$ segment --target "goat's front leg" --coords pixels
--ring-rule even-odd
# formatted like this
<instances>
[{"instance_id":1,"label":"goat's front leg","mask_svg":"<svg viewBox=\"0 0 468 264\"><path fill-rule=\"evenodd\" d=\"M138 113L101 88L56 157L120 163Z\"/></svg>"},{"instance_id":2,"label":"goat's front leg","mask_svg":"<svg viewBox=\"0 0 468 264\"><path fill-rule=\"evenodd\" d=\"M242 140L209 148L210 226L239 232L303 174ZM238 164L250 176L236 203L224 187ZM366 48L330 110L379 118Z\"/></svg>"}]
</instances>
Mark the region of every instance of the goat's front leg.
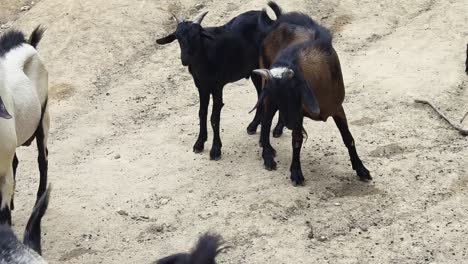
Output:
<instances>
[{"instance_id":1,"label":"goat's front leg","mask_svg":"<svg viewBox=\"0 0 468 264\"><path fill-rule=\"evenodd\" d=\"M213 142L212 147L210 153L210 158L213 160L219 160L221 157L221 151L222 143L220 137L220 120L221 110L223 106L223 98L222 87L216 88L212 94L213 96L213 105L211 119L211 123L214 135L213 138Z\"/></svg>"},{"instance_id":2,"label":"goat's front leg","mask_svg":"<svg viewBox=\"0 0 468 264\"><path fill-rule=\"evenodd\" d=\"M273 160L276 155L276 150L271 146L270 141L270 133L272 120L274 116L276 109L274 109L267 103L264 104L264 110L261 128L261 136L260 143L263 148L262 152L262 156L264 161L264 167L268 170L275 170L277 166L276 162Z\"/></svg>"},{"instance_id":3,"label":"goat's front leg","mask_svg":"<svg viewBox=\"0 0 468 264\"><path fill-rule=\"evenodd\" d=\"M198 138L196 142L193 147L193 151L196 153L201 153L204 149L204 143L206 142L207 138L207 118L210 95L208 90L203 90L207 88L200 87L198 88L199 92L199 98L200 102L199 109L199 133Z\"/></svg>"},{"instance_id":4,"label":"goat's front leg","mask_svg":"<svg viewBox=\"0 0 468 264\"><path fill-rule=\"evenodd\" d=\"M303 141L302 124L302 120L299 125L295 128L293 129L292 134L292 142L293 154L292 161L290 169L291 175L290 177L292 181L295 186L304 184L304 179L301 168L300 157L300 153L302 146Z\"/></svg>"},{"instance_id":5,"label":"goat's front leg","mask_svg":"<svg viewBox=\"0 0 468 264\"><path fill-rule=\"evenodd\" d=\"M5 174L0 175L0 225L6 224L10 226L12 222L11 213L11 200L13 195L14 189L14 183L13 170L12 166L8 166L7 172L0 172Z\"/></svg>"},{"instance_id":6,"label":"goat's front leg","mask_svg":"<svg viewBox=\"0 0 468 264\"><path fill-rule=\"evenodd\" d=\"M279 111L278 116L278 122L273 131L273 137L278 138L283 134L284 127L283 120L284 120L281 113Z\"/></svg>"}]
</instances>

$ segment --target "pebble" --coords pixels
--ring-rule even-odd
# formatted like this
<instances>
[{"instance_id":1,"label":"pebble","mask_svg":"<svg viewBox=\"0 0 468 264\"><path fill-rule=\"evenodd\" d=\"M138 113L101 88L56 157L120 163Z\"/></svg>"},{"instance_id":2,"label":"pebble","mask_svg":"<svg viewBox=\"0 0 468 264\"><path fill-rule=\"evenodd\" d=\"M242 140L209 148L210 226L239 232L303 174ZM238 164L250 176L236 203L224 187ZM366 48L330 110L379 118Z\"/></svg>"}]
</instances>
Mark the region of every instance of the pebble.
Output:
<instances>
[{"instance_id":1,"label":"pebble","mask_svg":"<svg viewBox=\"0 0 468 264\"><path fill-rule=\"evenodd\" d=\"M168 199L164 198L165 199L161 199L160 203L161 205L165 205L170 201Z\"/></svg>"},{"instance_id":2,"label":"pebble","mask_svg":"<svg viewBox=\"0 0 468 264\"><path fill-rule=\"evenodd\" d=\"M337 203L339 202L333 204L336 206L341 206L341 203Z\"/></svg>"},{"instance_id":3,"label":"pebble","mask_svg":"<svg viewBox=\"0 0 468 264\"><path fill-rule=\"evenodd\" d=\"M114 157L114 159L120 159L121 157L121 155L120 154L116 154Z\"/></svg>"},{"instance_id":4,"label":"pebble","mask_svg":"<svg viewBox=\"0 0 468 264\"><path fill-rule=\"evenodd\" d=\"M23 8L22 6L20 10L22 11L22 12L30 10L31 7L29 6L23 6Z\"/></svg>"},{"instance_id":5,"label":"pebble","mask_svg":"<svg viewBox=\"0 0 468 264\"><path fill-rule=\"evenodd\" d=\"M116 212L120 215L124 216L128 216L128 212L127 212L123 210L119 210Z\"/></svg>"},{"instance_id":6,"label":"pebble","mask_svg":"<svg viewBox=\"0 0 468 264\"><path fill-rule=\"evenodd\" d=\"M317 239L318 241L323 242L327 240L327 237L323 236L319 236Z\"/></svg>"},{"instance_id":7,"label":"pebble","mask_svg":"<svg viewBox=\"0 0 468 264\"><path fill-rule=\"evenodd\" d=\"M11 25L5 24L4 24L0 26L1 29L8 29L10 26Z\"/></svg>"}]
</instances>

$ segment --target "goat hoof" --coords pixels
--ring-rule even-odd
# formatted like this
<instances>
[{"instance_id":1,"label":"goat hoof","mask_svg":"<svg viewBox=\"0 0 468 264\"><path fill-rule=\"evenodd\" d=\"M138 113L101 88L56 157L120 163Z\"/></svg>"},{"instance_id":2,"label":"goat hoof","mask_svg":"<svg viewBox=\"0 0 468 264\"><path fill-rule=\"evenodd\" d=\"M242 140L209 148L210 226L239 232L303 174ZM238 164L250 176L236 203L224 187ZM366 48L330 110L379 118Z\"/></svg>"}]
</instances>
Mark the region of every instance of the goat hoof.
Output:
<instances>
[{"instance_id":1,"label":"goat hoof","mask_svg":"<svg viewBox=\"0 0 468 264\"><path fill-rule=\"evenodd\" d=\"M269 171L276 170L277 168L277 163L272 159L270 160L268 160L264 161L264 165L265 169Z\"/></svg>"},{"instance_id":2,"label":"goat hoof","mask_svg":"<svg viewBox=\"0 0 468 264\"><path fill-rule=\"evenodd\" d=\"M365 182L373 180L372 179L372 178L369 171L364 167L361 168L356 170L357 174L359 177L361 181L365 181Z\"/></svg>"},{"instance_id":3,"label":"goat hoof","mask_svg":"<svg viewBox=\"0 0 468 264\"><path fill-rule=\"evenodd\" d=\"M210 159L216 161L220 160L221 158L221 148L215 147L213 147L210 152Z\"/></svg>"},{"instance_id":4,"label":"goat hoof","mask_svg":"<svg viewBox=\"0 0 468 264\"><path fill-rule=\"evenodd\" d=\"M204 141L200 140L196 140L198 141L194 144L193 148L193 152L195 153L199 153L203 152L204 148Z\"/></svg>"},{"instance_id":5,"label":"goat hoof","mask_svg":"<svg viewBox=\"0 0 468 264\"><path fill-rule=\"evenodd\" d=\"M258 125L251 123L247 128L247 133L248 135L252 135L256 134Z\"/></svg>"},{"instance_id":6,"label":"goat hoof","mask_svg":"<svg viewBox=\"0 0 468 264\"><path fill-rule=\"evenodd\" d=\"M305 180L302 173L301 169L292 169L291 172L291 177L290 177L292 181L294 187L295 186L304 186L304 182Z\"/></svg>"},{"instance_id":7,"label":"goat hoof","mask_svg":"<svg viewBox=\"0 0 468 264\"><path fill-rule=\"evenodd\" d=\"M282 136L283 132L283 129L281 128L275 128L273 132L273 136L274 138L278 138Z\"/></svg>"}]
</instances>

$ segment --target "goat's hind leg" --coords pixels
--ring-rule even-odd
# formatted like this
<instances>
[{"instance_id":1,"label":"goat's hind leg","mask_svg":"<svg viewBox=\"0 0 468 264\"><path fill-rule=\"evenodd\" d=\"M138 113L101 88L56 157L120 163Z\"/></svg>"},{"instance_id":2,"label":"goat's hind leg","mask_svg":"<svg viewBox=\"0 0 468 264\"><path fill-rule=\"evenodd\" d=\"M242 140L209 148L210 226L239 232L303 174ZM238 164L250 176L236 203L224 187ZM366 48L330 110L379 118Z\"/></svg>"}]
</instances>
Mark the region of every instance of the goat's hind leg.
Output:
<instances>
[{"instance_id":1,"label":"goat's hind leg","mask_svg":"<svg viewBox=\"0 0 468 264\"><path fill-rule=\"evenodd\" d=\"M19 166L19 161L17 157L17 154L15 153L12 164L13 168L13 172L14 186L14 191L16 188L15 189L16 184L16 175L18 164ZM13 192L11 200L11 207L10 205L11 210L14 210L14 192Z\"/></svg>"},{"instance_id":2,"label":"goat's hind leg","mask_svg":"<svg viewBox=\"0 0 468 264\"><path fill-rule=\"evenodd\" d=\"M36 140L38 153L38 163L40 175L40 180L37 195L36 204L45 192L47 187L48 173L48 150L47 145L48 141L49 123L50 124L48 111L46 106L45 110L43 111L43 115L40 123L35 133Z\"/></svg>"},{"instance_id":3,"label":"goat's hind leg","mask_svg":"<svg viewBox=\"0 0 468 264\"><path fill-rule=\"evenodd\" d=\"M213 142L212 147L210 153L210 158L213 160L219 160L221 157L221 151L222 143L220 137L220 120L221 112L223 105L223 97L222 88L218 88L212 93L213 97L213 106L211 118L211 123L213 131Z\"/></svg>"},{"instance_id":4,"label":"goat's hind leg","mask_svg":"<svg viewBox=\"0 0 468 264\"><path fill-rule=\"evenodd\" d=\"M341 107L340 111L336 114L333 118L341 134L343 140L348 150L351 159L352 167L360 178L361 180L366 181L371 180L372 178L369 171L364 165L358 155L356 150L355 143L348 126L346 116L343 108Z\"/></svg>"}]
</instances>

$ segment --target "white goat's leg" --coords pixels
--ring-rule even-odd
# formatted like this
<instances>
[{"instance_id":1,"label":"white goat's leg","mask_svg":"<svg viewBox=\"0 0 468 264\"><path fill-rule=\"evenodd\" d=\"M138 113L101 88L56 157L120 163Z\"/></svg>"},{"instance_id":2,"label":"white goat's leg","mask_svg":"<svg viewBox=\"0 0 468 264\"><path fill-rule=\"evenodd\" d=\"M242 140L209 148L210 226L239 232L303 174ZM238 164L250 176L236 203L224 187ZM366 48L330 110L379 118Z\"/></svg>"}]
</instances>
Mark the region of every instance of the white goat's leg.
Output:
<instances>
[{"instance_id":1,"label":"white goat's leg","mask_svg":"<svg viewBox=\"0 0 468 264\"><path fill-rule=\"evenodd\" d=\"M7 224L11 225L11 212L10 205L11 201L14 191L14 185L13 170L12 166L9 166L6 172L6 175L0 175L0 224Z\"/></svg>"}]
</instances>

